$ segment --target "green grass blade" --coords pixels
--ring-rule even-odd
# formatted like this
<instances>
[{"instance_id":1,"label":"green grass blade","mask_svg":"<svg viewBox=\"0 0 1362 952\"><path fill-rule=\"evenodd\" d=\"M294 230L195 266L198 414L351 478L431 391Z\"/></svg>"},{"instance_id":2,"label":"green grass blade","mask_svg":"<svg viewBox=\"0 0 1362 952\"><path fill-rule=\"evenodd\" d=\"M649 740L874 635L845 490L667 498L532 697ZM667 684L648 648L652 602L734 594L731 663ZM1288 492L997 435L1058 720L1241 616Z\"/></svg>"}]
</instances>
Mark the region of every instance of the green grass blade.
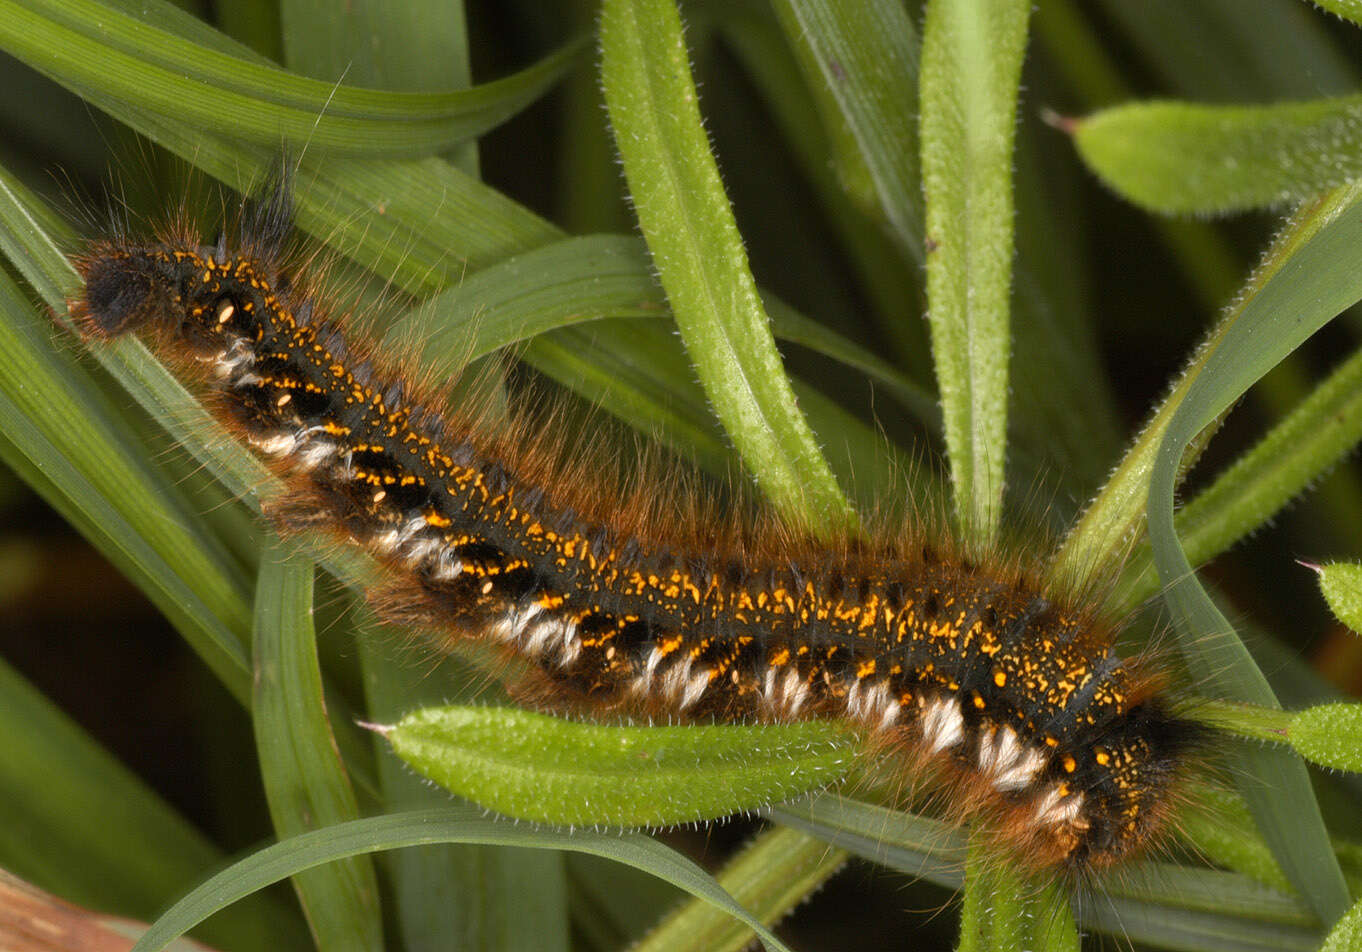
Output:
<instances>
[{"instance_id":1,"label":"green grass blade","mask_svg":"<svg viewBox=\"0 0 1362 952\"><path fill-rule=\"evenodd\" d=\"M1124 198L1151 210L1168 214L1219 213L1284 204L1357 179L1362 173L1357 127L1362 119L1362 96L1351 96L1260 106L1203 105L1177 102L1132 103L1098 112L1078 122L1074 141L1089 167Z\"/></svg>"},{"instance_id":2,"label":"green grass blade","mask_svg":"<svg viewBox=\"0 0 1362 952\"><path fill-rule=\"evenodd\" d=\"M292 554L290 547L275 543L263 556L257 588L253 644L255 673L253 715L261 771L276 831L280 839L358 818L358 805L340 760L325 707L313 625L313 564ZM369 856L355 856L302 873L293 880L319 949L379 950L384 947L376 876Z\"/></svg>"},{"instance_id":3,"label":"green grass blade","mask_svg":"<svg viewBox=\"0 0 1362 952\"><path fill-rule=\"evenodd\" d=\"M780 921L792 908L823 885L846 862L847 854L792 830L778 828L762 832L724 866L716 878L720 886L767 926ZM741 952L749 947L755 937L751 929L696 898L691 900L671 914L633 948L631 952L668 952L688 948L719 952Z\"/></svg>"},{"instance_id":4,"label":"green grass blade","mask_svg":"<svg viewBox=\"0 0 1362 952\"><path fill-rule=\"evenodd\" d=\"M1203 952L1208 949L1229 952L1264 952L1276 948L1299 950L1314 949L1320 940L1317 919L1302 899L1258 884L1244 876L1200 868L1149 863L1116 870L1079 895L1076 905L1082 927L1107 932L1131 942L1147 941L1166 948ZM835 796L823 796L770 809L769 816L870 861L954 889L961 888L967 852L965 838L958 829L945 823Z\"/></svg>"},{"instance_id":5,"label":"green grass blade","mask_svg":"<svg viewBox=\"0 0 1362 952\"><path fill-rule=\"evenodd\" d=\"M986 838L976 834L971 839L971 851L965 874L968 885L961 916L961 936L957 952L1078 952L1080 946L1078 933L1065 896L1053 881L1044 886L1027 880L1003 864L989 848Z\"/></svg>"},{"instance_id":6,"label":"green grass blade","mask_svg":"<svg viewBox=\"0 0 1362 952\"><path fill-rule=\"evenodd\" d=\"M1177 622L1179 646L1202 691L1267 707L1277 707L1275 696L1229 624L1198 583L1174 532L1173 492L1187 447L1260 377L1333 316L1362 298L1362 276L1355 267L1341 266L1362 242L1362 192L1345 188L1301 210L1275 246L1260 274L1264 277L1224 332L1180 401L1160 445L1149 485L1149 522L1156 566L1166 587L1165 599ZM1326 923L1335 921L1348 907L1347 892L1301 762L1281 749L1242 749L1238 787L1287 876Z\"/></svg>"},{"instance_id":7,"label":"green grass blade","mask_svg":"<svg viewBox=\"0 0 1362 952\"><path fill-rule=\"evenodd\" d=\"M148 920L182 892L185 886L222 862L223 856L206 838L6 664L0 663L0 802L5 803L5 822L0 825L0 865L73 902ZM279 948L298 949L305 945L305 933L295 914L259 897L204 927L203 938L229 947L256 948L272 942Z\"/></svg>"},{"instance_id":8,"label":"green grass blade","mask_svg":"<svg viewBox=\"0 0 1362 952\"><path fill-rule=\"evenodd\" d=\"M399 7L369 0L352 0L340 8L323 0L284 0L279 5L284 60L290 68L321 79L333 79L344 76L346 85L393 91L416 90L462 90L472 86L464 5L460 0L410 0Z\"/></svg>"},{"instance_id":9,"label":"green grass blade","mask_svg":"<svg viewBox=\"0 0 1362 952\"><path fill-rule=\"evenodd\" d=\"M1110 897L1094 896L1083 906L1082 925L1126 936L1130 942L1145 942L1160 948L1221 952L1305 952L1318 948L1321 939L1318 924L1307 906L1298 898L1261 885L1237 874L1151 863L1116 877L1105 889Z\"/></svg>"},{"instance_id":10,"label":"green grass blade","mask_svg":"<svg viewBox=\"0 0 1362 952\"><path fill-rule=\"evenodd\" d=\"M552 851L517 849L491 845L443 844L391 852L386 858L391 872L403 944L412 952L437 952L461 946L509 952L531 947L550 952L567 952L569 932L564 857ZM457 689L480 679L455 657L445 658L436 669L425 663L417 665L394 645L394 633L375 624L369 611L362 608L358 645L362 659L370 718L394 722L416 706L441 704L460 694ZM418 776L394 754L388 741L373 733L385 803L391 811L448 807L449 795ZM524 903L526 891L532 891L536 902ZM478 695L482 701L497 700L485 691Z\"/></svg>"},{"instance_id":11,"label":"green grass blade","mask_svg":"<svg viewBox=\"0 0 1362 952\"><path fill-rule=\"evenodd\" d=\"M585 50L583 37L520 73L477 88L441 93L406 93L342 86L292 74L247 55L236 55L196 43L158 25L156 15L131 16L97 0L0 0L0 45L31 66L79 90L93 88L132 107L174 114L180 122L274 148L283 140L336 153L377 156L416 156L442 150L491 129L543 94Z\"/></svg>"},{"instance_id":12,"label":"green grass blade","mask_svg":"<svg viewBox=\"0 0 1362 952\"><path fill-rule=\"evenodd\" d=\"M854 517L799 410L779 357L702 124L678 14L672 0L610 0L603 7L601 26L602 78L609 112L637 213L682 336L710 400L746 464L775 506L793 520L817 532L849 523Z\"/></svg>"},{"instance_id":13,"label":"green grass blade","mask_svg":"<svg viewBox=\"0 0 1362 952\"><path fill-rule=\"evenodd\" d=\"M926 207L928 309L957 517L966 540L977 545L992 541L998 530L1004 484L1009 356L1011 349L1009 326L1013 239L1012 154L1020 72L1030 5L1012 0L934 0L928 7L923 46L921 82L922 167Z\"/></svg>"},{"instance_id":14,"label":"green grass blade","mask_svg":"<svg viewBox=\"0 0 1362 952\"><path fill-rule=\"evenodd\" d=\"M885 221L907 259L920 264L924 261L921 180L918 164L918 132L912 111L903 107L917 99L918 41L916 26L907 10L894 0L777 0L774 8L816 102L821 105L834 163L844 188L866 209Z\"/></svg>"},{"instance_id":15,"label":"green grass blade","mask_svg":"<svg viewBox=\"0 0 1362 952\"><path fill-rule=\"evenodd\" d=\"M382 850L441 843L477 843L571 850L605 857L646 871L716 905L750 926L771 952L789 952L788 948L724 892L707 873L684 857L645 837L545 830L532 831L447 808L364 819L305 834L267 848L242 861L197 888L164 914L135 945L132 952L155 952L211 914L258 889L309 868L349 856Z\"/></svg>"},{"instance_id":16,"label":"green grass blade","mask_svg":"<svg viewBox=\"0 0 1362 952\"><path fill-rule=\"evenodd\" d=\"M1176 530L1190 565L1202 565L1265 523L1348 454L1362 438L1362 351L1345 360L1272 430L1176 514ZM1159 589L1149 548L1141 546L1125 569L1125 580L1117 598L1123 605L1139 604Z\"/></svg>"},{"instance_id":17,"label":"green grass blade","mask_svg":"<svg viewBox=\"0 0 1362 952\"><path fill-rule=\"evenodd\" d=\"M0 422L10 447L23 458L10 457L11 466L35 468L51 502L85 528L110 557L143 587L226 685L241 699L249 696L247 655L243 645L249 630L248 583L219 540L208 531L180 490L151 468L103 398L69 353L53 348L54 325L35 311L11 280L0 275ZM0 190L0 230L7 232L6 246L20 245L43 257L45 285L71 287L73 273L9 190ZM60 296L48 305L64 311Z\"/></svg>"},{"instance_id":18,"label":"green grass blade","mask_svg":"<svg viewBox=\"0 0 1362 952\"><path fill-rule=\"evenodd\" d=\"M1153 412L1103 488L1071 530L1053 560L1052 574L1073 584L1089 577L1093 566L1120 564L1130 542L1144 525L1150 475L1167 426L1192 383L1203 370L1209 356L1217 351L1226 335L1237 325L1250 303L1256 301L1297 247L1304 245L1326 219L1327 206L1315 204L1288 221L1263 266L1253 272L1246 287L1207 336L1162 403ZM1200 452L1201 442L1192 443L1192 452L1181 460L1180 467L1189 466ZM1123 589L1133 601L1139 598L1140 588L1127 582ZM1132 573L1142 569L1138 559L1132 563ZM1134 601L1121 602L1129 608Z\"/></svg>"},{"instance_id":19,"label":"green grass blade","mask_svg":"<svg viewBox=\"0 0 1362 952\"><path fill-rule=\"evenodd\" d=\"M417 355L428 372L439 380L458 373L465 364L509 345L531 339L558 328L609 317L670 317L665 297L655 280L645 246L637 239L620 235L575 236L517 255L468 276L463 282L422 303L384 332L385 346ZM931 395L875 354L769 296L763 297L774 335L781 340L799 344L860 371L886 389L926 425L939 425L939 412Z\"/></svg>"},{"instance_id":20,"label":"green grass blade","mask_svg":"<svg viewBox=\"0 0 1362 952\"><path fill-rule=\"evenodd\" d=\"M917 319L924 305L920 261L902 250L899 242L884 241L884 220L870 180L854 140L818 64L797 57L812 50L790 48L795 40L761 11L726 5L721 10L709 9L724 40L760 91L803 177L808 181L858 276L870 305L869 319L889 338L896 360L919 382L932 378L925 326ZM912 175L903 177L909 194L906 203L895 203L895 207L916 209L906 214L916 247L921 248L920 176L916 172L917 150L899 147L906 138L892 143L892 149L882 154L891 162L912 167ZM901 125L900 135L916 137L916 125L899 111L887 111L868 126L873 136L892 125ZM854 80L846 76L840 91L858 98L858 106L867 104L861 84L879 82L878 76L865 77ZM893 33L888 42L911 41L916 59L915 26ZM879 4L846 5L853 16L859 10L886 6ZM915 86L904 95L903 101L916 101ZM910 71L911 83L917 82L915 61Z\"/></svg>"}]
</instances>

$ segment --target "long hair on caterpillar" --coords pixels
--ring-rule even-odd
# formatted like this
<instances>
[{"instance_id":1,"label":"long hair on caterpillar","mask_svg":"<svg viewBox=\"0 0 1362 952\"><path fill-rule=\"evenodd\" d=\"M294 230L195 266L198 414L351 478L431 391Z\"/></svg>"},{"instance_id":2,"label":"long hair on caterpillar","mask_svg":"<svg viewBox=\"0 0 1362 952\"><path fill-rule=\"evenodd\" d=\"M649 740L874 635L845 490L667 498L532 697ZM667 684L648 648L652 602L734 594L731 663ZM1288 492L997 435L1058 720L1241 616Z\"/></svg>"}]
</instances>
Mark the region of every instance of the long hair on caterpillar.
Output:
<instances>
[{"instance_id":1,"label":"long hair on caterpillar","mask_svg":"<svg viewBox=\"0 0 1362 952\"><path fill-rule=\"evenodd\" d=\"M977 734L971 737L970 746L976 757L976 762L984 747L977 738ZM945 718L945 726L943 730L948 729L954 719L948 713L940 716ZM211 235L208 236L211 240Z\"/></svg>"}]
</instances>

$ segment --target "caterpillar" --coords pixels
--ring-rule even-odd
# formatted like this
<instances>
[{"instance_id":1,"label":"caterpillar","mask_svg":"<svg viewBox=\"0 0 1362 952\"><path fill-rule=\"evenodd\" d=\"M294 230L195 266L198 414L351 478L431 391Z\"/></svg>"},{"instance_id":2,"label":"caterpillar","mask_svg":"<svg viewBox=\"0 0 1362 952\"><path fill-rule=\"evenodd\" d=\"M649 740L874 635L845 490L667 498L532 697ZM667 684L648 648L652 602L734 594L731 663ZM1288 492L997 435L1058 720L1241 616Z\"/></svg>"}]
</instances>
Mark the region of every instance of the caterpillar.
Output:
<instances>
[{"instance_id":1,"label":"caterpillar","mask_svg":"<svg viewBox=\"0 0 1362 952\"><path fill-rule=\"evenodd\" d=\"M920 533L818 542L772 519L714 525L706 515L668 519L637 500L628 505L583 485L592 473L563 461L565 435L523 420L493 430L475 409L430 407L431 395L407 384L396 366L345 333L317 290L288 260L291 200L282 183L245 204L237 225L211 246L186 233L138 244L124 239L93 244L77 261L85 292L70 305L77 328L94 340L142 330L208 387L222 416L290 480L274 515L287 528L324 526L340 532L388 564L394 582L375 602L387 619L437 624L454 637L481 638L535 665L550 703L581 701L602 710L741 721L836 717L862 725L885 755L930 778L960 818L985 817L1014 852L1030 865L1085 873L1147 851L1162 831L1197 729L1172 711L1157 675L1115 653L1116 626L1094 609L1048 589L1034 572L988 569Z\"/></svg>"}]
</instances>

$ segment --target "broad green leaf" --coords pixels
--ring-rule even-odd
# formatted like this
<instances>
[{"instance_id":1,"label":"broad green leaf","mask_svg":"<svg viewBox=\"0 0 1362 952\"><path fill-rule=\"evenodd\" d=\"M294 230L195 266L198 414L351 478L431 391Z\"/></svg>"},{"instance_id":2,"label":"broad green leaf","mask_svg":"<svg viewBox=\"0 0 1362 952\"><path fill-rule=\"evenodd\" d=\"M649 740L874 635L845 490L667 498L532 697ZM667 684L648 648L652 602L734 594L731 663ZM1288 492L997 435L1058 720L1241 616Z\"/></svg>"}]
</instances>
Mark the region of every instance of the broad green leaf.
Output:
<instances>
[{"instance_id":1,"label":"broad green leaf","mask_svg":"<svg viewBox=\"0 0 1362 952\"><path fill-rule=\"evenodd\" d=\"M856 745L845 727L821 721L747 728L718 725L671 727L600 726L575 722L511 708L457 707L424 708L378 730L392 743L394 751L418 771L453 792L508 816L563 825L659 826L720 817L785 800L839 780L850 767Z\"/></svg>"},{"instance_id":2,"label":"broad green leaf","mask_svg":"<svg viewBox=\"0 0 1362 952\"><path fill-rule=\"evenodd\" d=\"M1230 625L1198 583L1173 529L1174 489L1186 450L1203 430L1216 421L1249 386L1333 316L1362 297L1362 273L1355 267L1336 267L1337 259L1352 256L1362 239L1362 192L1343 188L1301 210L1279 238L1241 310L1227 320L1217 346L1181 397L1161 442L1150 479L1149 506L1150 535L1166 601L1176 621L1179 647L1202 691L1267 707L1278 706L1272 691ZM1239 747L1237 785L1286 875L1326 923L1336 920L1348 908L1347 893L1302 764L1285 750Z\"/></svg>"},{"instance_id":3,"label":"broad green leaf","mask_svg":"<svg viewBox=\"0 0 1362 952\"><path fill-rule=\"evenodd\" d=\"M1362 177L1358 129L1362 127L1362 96L1353 96L1264 106L1207 105L1173 102L1139 102L1104 110L1083 119L1076 126L1076 145L1087 164L1112 188L1127 199L1155 211L1172 214L1225 212L1283 204Z\"/></svg>"},{"instance_id":4,"label":"broad green leaf","mask_svg":"<svg viewBox=\"0 0 1362 952\"><path fill-rule=\"evenodd\" d=\"M922 169L926 206L928 312L958 524L969 544L988 545L998 532L1004 483L1010 338L1009 325L1013 245L1012 155L1020 74L1030 4L1016 0L932 0L927 9L920 80Z\"/></svg>"},{"instance_id":5,"label":"broad green leaf","mask_svg":"<svg viewBox=\"0 0 1362 952\"><path fill-rule=\"evenodd\" d=\"M253 718L262 776L277 834L282 838L359 818L358 804L344 771L326 713L313 624L313 564L281 544L272 545L262 559L255 606ZM383 942L377 878L368 856L356 856L302 873L293 881L320 949L380 950Z\"/></svg>"},{"instance_id":6,"label":"broad green leaf","mask_svg":"<svg viewBox=\"0 0 1362 952\"><path fill-rule=\"evenodd\" d=\"M724 892L704 870L671 849L638 835L532 830L478 816L459 809L416 811L359 820L301 835L259 851L213 877L174 905L139 940L131 952L155 952L217 911L266 886L304 870L345 857L385 850L442 843L487 844L570 850L609 858L644 870L718 906L752 927L770 952L789 952L788 948Z\"/></svg>"},{"instance_id":7,"label":"broad green leaf","mask_svg":"<svg viewBox=\"0 0 1362 952\"><path fill-rule=\"evenodd\" d=\"M602 77L608 109L637 215L687 349L718 417L767 496L790 520L821 534L854 518L797 407L781 363L702 123L679 16L672 0L606 0L601 19Z\"/></svg>"},{"instance_id":8,"label":"broad green leaf","mask_svg":"<svg viewBox=\"0 0 1362 952\"><path fill-rule=\"evenodd\" d=\"M1293 717L1289 731L1289 738L1292 745L1303 757L1321 766L1362 773L1362 704L1339 703L1316 706L1300 712Z\"/></svg>"}]
</instances>

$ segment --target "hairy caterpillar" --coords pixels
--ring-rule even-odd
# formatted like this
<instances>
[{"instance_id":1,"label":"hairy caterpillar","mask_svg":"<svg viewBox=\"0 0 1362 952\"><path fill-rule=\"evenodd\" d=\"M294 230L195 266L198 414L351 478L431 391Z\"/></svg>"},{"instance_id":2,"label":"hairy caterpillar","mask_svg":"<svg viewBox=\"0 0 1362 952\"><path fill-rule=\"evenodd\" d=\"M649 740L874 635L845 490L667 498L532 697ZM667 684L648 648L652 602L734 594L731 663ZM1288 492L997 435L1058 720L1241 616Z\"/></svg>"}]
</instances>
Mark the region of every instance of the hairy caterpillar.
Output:
<instances>
[{"instance_id":1,"label":"hairy caterpillar","mask_svg":"<svg viewBox=\"0 0 1362 952\"><path fill-rule=\"evenodd\" d=\"M1097 613L1049 592L1028 573L986 570L920 535L819 545L771 522L757 528L708 524L702 514L668 522L637 500L629 506L582 486L591 474L542 444L563 437L522 423L493 433L468 409L431 410L381 358L362 359L359 342L345 339L302 274L292 274L284 252L290 225L289 196L282 186L246 206L235 235L204 247L192 236L94 245L78 262L86 290L71 310L84 334L102 339L143 327L209 382L224 415L257 449L293 476L278 516L288 525L324 525L341 531L390 564L397 582L378 602L389 619L431 621L460 636L485 638L539 665L553 704L583 699L599 709L742 720L843 717L866 726L887 754L934 778L960 816L986 815L1025 863L1080 872L1122 861L1150 846L1162 826L1194 729L1170 711L1153 677L1117 657L1113 627Z\"/></svg>"}]
</instances>

